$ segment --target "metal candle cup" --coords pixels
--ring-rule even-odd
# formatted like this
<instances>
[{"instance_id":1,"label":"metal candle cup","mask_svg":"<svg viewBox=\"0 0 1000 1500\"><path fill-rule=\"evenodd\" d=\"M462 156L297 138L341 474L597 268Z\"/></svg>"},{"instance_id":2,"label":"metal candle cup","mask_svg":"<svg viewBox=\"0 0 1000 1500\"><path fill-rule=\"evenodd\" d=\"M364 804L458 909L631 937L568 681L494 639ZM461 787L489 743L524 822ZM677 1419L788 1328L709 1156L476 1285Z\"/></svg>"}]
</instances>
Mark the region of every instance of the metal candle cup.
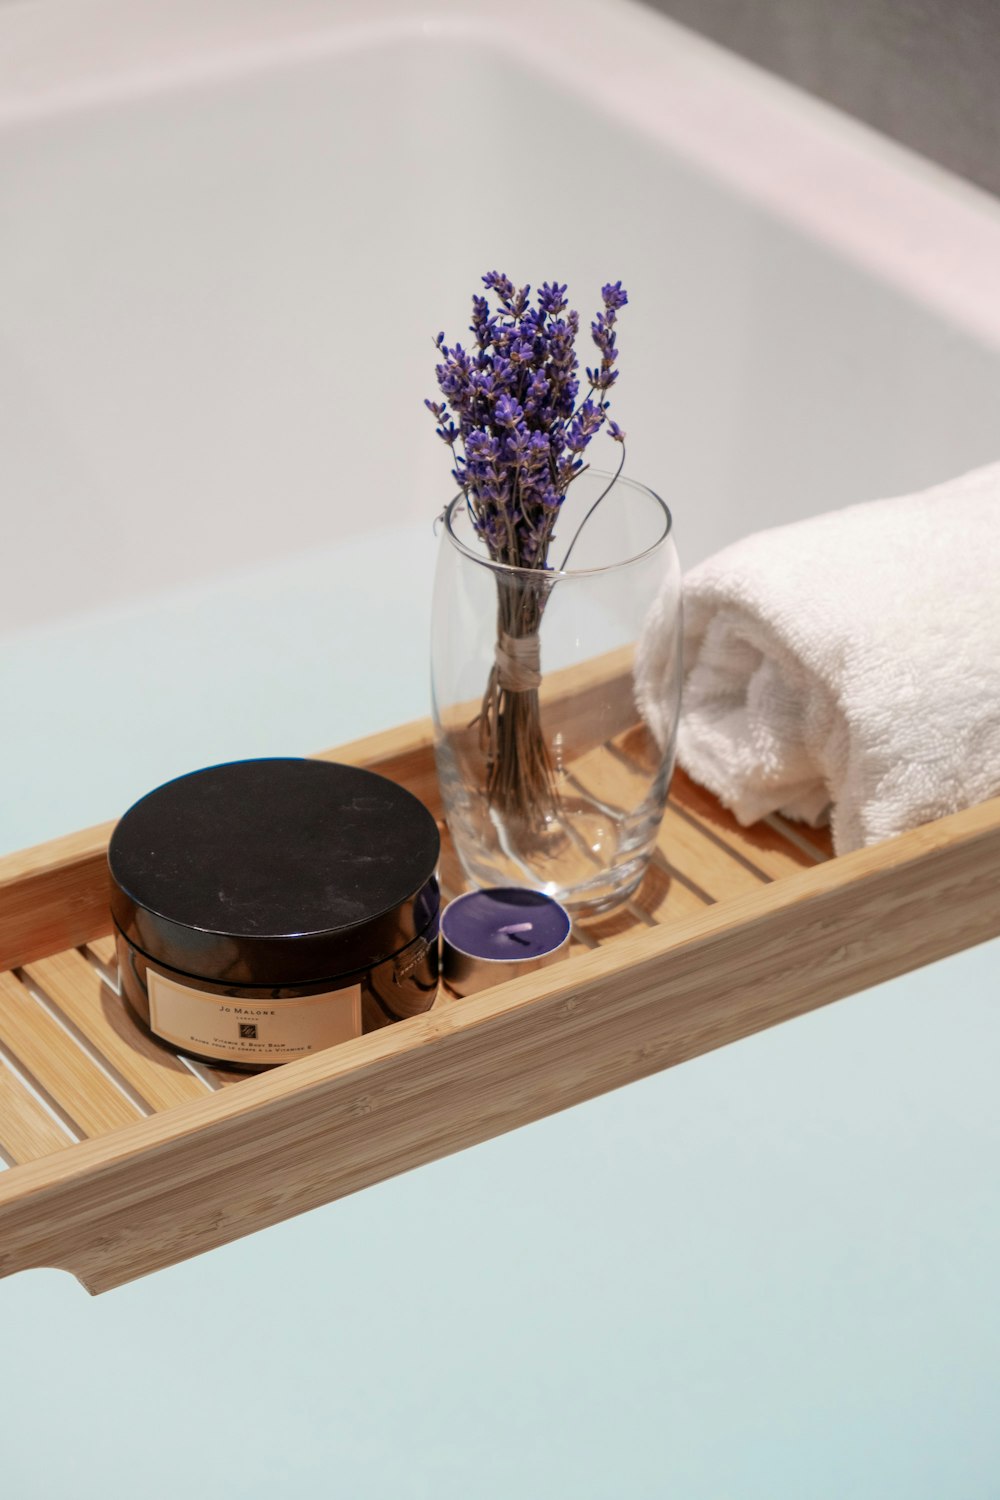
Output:
<instances>
[{"instance_id":1,"label":"metal candle cup","mask_svg":"<svg viewBox=\"0 0 1000 1500\"><path fill-rule=\"evenodd\" d=\"M568 913L556 900L535 890L515 887L471 891L451 901L441 917L443 982L454 995L467 996L517 976L561 960L568 953L571 925Z\"/></svg>"}]
</instances>

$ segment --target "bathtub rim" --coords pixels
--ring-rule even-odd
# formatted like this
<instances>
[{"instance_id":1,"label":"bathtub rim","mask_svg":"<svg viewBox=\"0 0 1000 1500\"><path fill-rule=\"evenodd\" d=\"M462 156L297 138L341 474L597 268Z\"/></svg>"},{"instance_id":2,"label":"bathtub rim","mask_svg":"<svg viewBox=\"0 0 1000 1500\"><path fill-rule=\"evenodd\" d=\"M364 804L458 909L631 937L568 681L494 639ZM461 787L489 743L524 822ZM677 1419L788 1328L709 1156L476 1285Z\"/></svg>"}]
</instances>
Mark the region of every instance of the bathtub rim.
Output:
<instances>
[{"instance_id":1,"label":"bathtub rim","mask_svg":"<svg viewBox=\"0 0 1000 1500\"><path fill-rule=\"evenodd\" d=\"M948 321L989 348L1000 349L1000 200L635 0L508 0L499 12L484 0L343 0L334 14L317 0L259 0L249 5L227 0L179 0L170 6L136 8L125 0L27 0L0 10L0 144L19 130L96 109L125 108L165 92L224 83L385 47L455 44L478 47L589 103L621 126L691 163L738 194Z\"/></svg>"}]
</instances>

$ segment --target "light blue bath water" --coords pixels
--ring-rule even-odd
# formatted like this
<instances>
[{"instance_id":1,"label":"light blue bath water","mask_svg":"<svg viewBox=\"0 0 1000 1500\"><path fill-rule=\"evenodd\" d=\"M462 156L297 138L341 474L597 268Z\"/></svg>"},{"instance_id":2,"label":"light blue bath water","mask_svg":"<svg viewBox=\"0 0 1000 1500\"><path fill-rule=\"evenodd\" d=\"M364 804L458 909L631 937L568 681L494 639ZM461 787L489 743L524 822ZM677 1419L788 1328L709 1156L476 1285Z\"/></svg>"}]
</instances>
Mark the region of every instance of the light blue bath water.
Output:
<instances>
[{"instance_id":1,"label":"light blue bath water","mask_svg":"<svg viewBox=\"0 0 1000 1500\"><path fill-rule=\"evenodd\" d=\"M1000 1492L1000 944L989 944L94 1300L64 1273L36 1272L0 1283L0 1488L6 1500L340 1496L361 1500L641 1500L993 1500ZM22 705L3 725L0 847L12 848L110 817L154 784L196 765L245 755L307 752L427 712L426 650L433 540L425 527L369 539L175 596L8 640L0 653L0 703Z\"/></svg>"}]
</instances>

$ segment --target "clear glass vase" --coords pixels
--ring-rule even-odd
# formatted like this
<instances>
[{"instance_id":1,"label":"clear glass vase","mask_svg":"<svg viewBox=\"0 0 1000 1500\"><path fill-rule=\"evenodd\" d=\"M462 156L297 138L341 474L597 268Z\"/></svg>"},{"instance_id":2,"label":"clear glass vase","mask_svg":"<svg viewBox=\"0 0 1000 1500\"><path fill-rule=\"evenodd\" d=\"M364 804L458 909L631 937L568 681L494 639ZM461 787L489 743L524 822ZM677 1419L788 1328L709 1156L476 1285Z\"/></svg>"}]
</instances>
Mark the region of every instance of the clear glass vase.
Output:
<instances>
[{"instance_id":1,"label":"clear glass vase","mask_svg":"<svg viewBox=\"0 0 1000 1500\"><path fill-rule=\"evenodd\" d=\"M636 892L655 846L672 771L680 695L681 582L668 509L651 490L622 478L587 518L610 477L588 469L574 482L565 500L545 571L493 564L459 495L445 512L435 578L432 651L432 685L437 767L449 830L468 879L476 886L527 885L555 896L578 917L609 911ZM561 567L572 541L569 567Z\"/></svg>"}]
</instances>

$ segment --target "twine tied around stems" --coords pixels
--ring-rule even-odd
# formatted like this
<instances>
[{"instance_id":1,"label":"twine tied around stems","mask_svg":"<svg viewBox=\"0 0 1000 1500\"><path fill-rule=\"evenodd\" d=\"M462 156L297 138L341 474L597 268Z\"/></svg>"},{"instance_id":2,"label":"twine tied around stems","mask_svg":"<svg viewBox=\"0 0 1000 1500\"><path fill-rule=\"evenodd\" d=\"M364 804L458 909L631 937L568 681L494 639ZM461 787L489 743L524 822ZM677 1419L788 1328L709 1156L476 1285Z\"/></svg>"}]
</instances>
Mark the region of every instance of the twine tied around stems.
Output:
<instances>
[{"instance_id":1,"label":"twine tied around stems","mask_svg":"<svg viewBox=\"0 0 1000 1500\"><path fill-rule=\"evenodd\" d=\"M507 692L525 692L539 689L542 679L540 664L540 640L538 634L512 636L503 630L500 635L495 648L495 659L498 685Z\"/></svg>"}]
</instances>

